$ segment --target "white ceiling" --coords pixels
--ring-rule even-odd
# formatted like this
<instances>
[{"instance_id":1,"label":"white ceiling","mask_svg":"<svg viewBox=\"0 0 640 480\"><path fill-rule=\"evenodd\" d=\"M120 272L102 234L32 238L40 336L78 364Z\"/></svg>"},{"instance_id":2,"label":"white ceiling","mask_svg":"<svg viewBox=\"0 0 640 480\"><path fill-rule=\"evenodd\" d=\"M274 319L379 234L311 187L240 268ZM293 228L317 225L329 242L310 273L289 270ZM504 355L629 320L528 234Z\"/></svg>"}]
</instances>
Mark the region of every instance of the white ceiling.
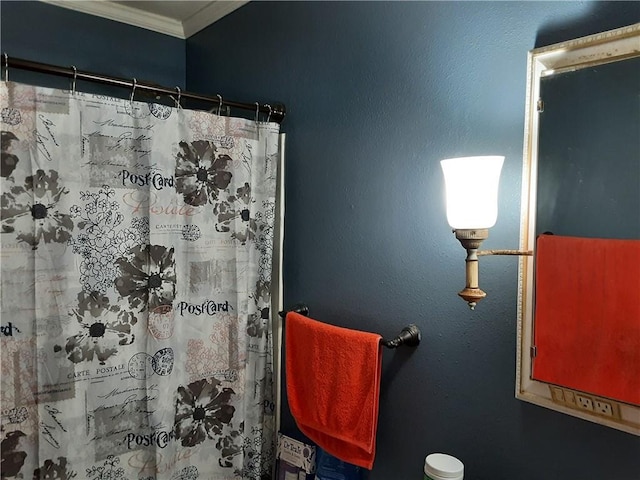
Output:
<instances>
[{"instance_id":1,"label":"white ceiling","mask_svg":"<svg viewBox=\"0 0 640 480\"><path fill-rule=\"evenodd\" d=\"M184 39L194 34L240 7L248 2L248 0L180 1L148 1L74 0L40 0L46 3L121 22Z\"/></svg>"}]
</instances>

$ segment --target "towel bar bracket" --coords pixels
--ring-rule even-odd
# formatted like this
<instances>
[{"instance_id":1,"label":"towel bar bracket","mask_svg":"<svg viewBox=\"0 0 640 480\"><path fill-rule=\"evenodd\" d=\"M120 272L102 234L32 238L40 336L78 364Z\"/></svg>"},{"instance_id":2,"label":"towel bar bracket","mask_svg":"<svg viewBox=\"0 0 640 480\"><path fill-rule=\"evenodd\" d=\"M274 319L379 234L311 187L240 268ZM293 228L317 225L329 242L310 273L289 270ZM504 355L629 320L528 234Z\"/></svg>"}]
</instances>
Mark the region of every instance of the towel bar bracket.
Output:
<instances>
[{"instance_id":1,"label":"towel bar bracket","mask_svg":"<svg viewBox=\"0 0 640 480\"><path fill-rule=\"evenodd\" d=\"M309 311L308 307L304 304L296 304L289 310L284 310L279 312L279 316L284 319L285 318L287 313L292 312L294 312L304 316L308 316L309 315Z\"/></svg>"},{"instance_id":2,"label":"towel bar bracket","mask_svg":"<svg viewBox=\"0 0 640 480\"><path fill-rule=\"evenodd\" d=\"M410 324L401 331L399 335L395 338L391 340L386 340L384 339L381 341L382 345L388 348L396 348L399 346L404 345L412 347L418 346L421 340L421 333L418 327L414 324Z\"/></svg>"}]
</instances>

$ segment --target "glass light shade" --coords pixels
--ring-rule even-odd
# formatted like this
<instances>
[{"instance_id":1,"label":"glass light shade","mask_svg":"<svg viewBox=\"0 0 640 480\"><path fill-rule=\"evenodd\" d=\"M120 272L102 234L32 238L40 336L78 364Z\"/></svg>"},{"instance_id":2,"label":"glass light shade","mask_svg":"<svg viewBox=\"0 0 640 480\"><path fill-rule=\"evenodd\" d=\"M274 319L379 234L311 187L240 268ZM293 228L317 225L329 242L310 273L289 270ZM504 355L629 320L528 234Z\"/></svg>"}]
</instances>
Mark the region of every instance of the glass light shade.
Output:
<instances>
[{"instance_id":1,"label":"glass light shade","mask_svg":"<svg viewBox=\"0 0 640 480\"><path fill-rule=\"evenodd\" d=\"M500 172L504 161L504 156L477 156L446 159L441 161L443 171L445 179L447 219L451 227L455 229L483 229L492 227L497 219L498 192Z\"/></svg>"}]
</instances>

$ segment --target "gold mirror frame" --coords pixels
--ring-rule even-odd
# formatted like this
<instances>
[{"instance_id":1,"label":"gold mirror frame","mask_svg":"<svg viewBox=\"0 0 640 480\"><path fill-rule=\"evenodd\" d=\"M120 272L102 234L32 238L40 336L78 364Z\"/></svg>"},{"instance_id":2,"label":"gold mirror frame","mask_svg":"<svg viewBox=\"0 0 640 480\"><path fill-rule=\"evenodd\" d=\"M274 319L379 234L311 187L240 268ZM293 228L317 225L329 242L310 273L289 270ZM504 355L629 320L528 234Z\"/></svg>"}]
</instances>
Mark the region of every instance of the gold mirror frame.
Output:
<instances>
[{"instance_id":1,"label":"gold mirror frame","mask_svg":"<svg viewBox=\"0 0 640 480\"><path fill-rule=\"evenodd\" d=\"M534 256L520 256L518 299L518 343L516 373L516 397L521 400L640 436L640 407L531 379L531 361L534 319L534 278L536 198L538 147L538 103L541 78L548 75L578 70L584 68L640 56L640 22L629 26L565 42L531 50L528 55L527 90L523 163L522 202L520 237L520 251L533 250ZM579 396L591 398L593 406L597 402L610 406L606 415L598 413L593 409L580 408Z\"/></svg>"}]
</instances>

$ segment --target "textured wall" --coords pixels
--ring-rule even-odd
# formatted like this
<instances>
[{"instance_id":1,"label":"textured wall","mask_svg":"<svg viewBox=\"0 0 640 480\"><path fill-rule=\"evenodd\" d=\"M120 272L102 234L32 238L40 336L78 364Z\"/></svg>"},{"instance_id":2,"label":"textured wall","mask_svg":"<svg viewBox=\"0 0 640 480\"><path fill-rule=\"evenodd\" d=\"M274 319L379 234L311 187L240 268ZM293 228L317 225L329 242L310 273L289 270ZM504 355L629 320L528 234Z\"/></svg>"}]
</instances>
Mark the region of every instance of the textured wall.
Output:
<instances>
[{"instance_id":1,"label":"textured wall","mask_svg":"<svg viewBox=\"0 0 640 480\"><path fill-rule=\"evenodd\" d=\"M501 184L499 217L485 248L515 248L518 242L527 50L640 21L640 5L636 2L594 3L588 2L252 2L187 41L188 89L223 95L239 101L284 101L289 112L282 129L287 133L285 275L285 303L307 302L315 319L392 336L408 323L418 323L425 339L417 350L385 351L376 461L371 480L420 479L425 454L436 451L450 452L464 460L468 479L637 479L640 468L639 438L514 399L517 259L506 257L481 260L481 285L489 295L472 314L456 294L464 284L464 252L450 232L445 217L440 159L455 155L506 154ZM285 402L283 406L283 430L293 435L296 429Z\"/></svg>"},{"instance_id":2,"label":"textured wall","mask_svg":"<svg viewBox=\"0 0 640 480\"><path fill-rule=\"evenodd\" d=\"M185 86L185 44L183 40L143 29L35 1L4 1L0 1L1 30L1 53L8 53L10 66L12 57L69 67L74 64L79 70L101 73L116 77L135 78L139 81L149 81L168 86ZM58 88L69 88L69 80L57 77L10 69L9 77L10 81L19 81ZM131 93L125 89L108 87L78 81L76 89L125 97Z\"/></svg>"}]
</instances>

